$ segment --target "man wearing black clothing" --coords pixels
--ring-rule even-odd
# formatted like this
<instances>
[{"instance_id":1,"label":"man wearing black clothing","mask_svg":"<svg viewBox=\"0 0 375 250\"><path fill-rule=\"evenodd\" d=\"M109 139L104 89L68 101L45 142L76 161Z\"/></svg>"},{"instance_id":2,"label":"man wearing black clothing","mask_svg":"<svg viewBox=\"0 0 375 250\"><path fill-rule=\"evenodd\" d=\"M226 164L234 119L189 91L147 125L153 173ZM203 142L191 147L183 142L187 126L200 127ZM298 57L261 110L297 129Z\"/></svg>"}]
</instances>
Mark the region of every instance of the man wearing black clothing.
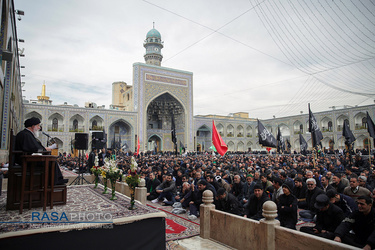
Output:
<instances>
[{"instance_id":1,"label":"man wearing black clothing","mask_svg":"<svg viewBox=\"0 0 375 250\"><path fill-rule=\"evenodd\" d=\"M335 231L336 238L335 236L334 240L340 242L341 242L365 249L369 250L375 248L375 211L372 205L372 198L365 196L361 196L357 198L358 210L354 212L351 216L344 219ZM349 234L350 230L353 230L355 234Z\"/></svg>"},{"instance_id":2,"label":"man wearing black clothing","mask_svg":"<svg viewBox=\"0 0 375 250\"><path fill-rule=\"evenodd\" d=\"M19 132L16 137L15 150L24 152L30 155L34 153L41 153L46 151L50 151L54 148L50 147L45 148L37 138L39 134L41 128L40 123L41 123L39 119L35 117L33 117L26 120L24 124L25 125L25 129ZM61 185L67 183L68 179L64 179L60 169L57 164L55 167L55 179L54 181L55 185ZM15 162L20 165L22 164L20 157L16 157Z\"/></svg>"},{"instance_id":3,"label":"man wearing black clothing","mask_svg":"<svg viewBox=\"0 0 375 250\"><path fill-rule=\"evenodd\" d=\"M194 184L192 184L192 193L191 200L189 204L190 215L187 217L191 220L195 220L199 216L198 213L200 206L203 202L202 200L203 196L203 192L206 190L211 190L215 198L216 196L216 191L214 187L205 180L203 179L202 179L198 181L198 190L195 189Z\"/></svg>"},{"instance_id":4,"label":"man wearing black clothing","mask_svg":"<svg viewBox=\"0 0 375 250\"><path fill-rule=\"evenodd\" d=\"M317 185L316 183L317 187L322 188L321 178L320 174L318 170L315 170L313 173L313 177L316 181Z\"/></svg>"},{"instance_id":5,"label":"man wearing black clothing","mask_svg":"<svg viewBox=\"0 0 375 250\"><path fill-rule=\"evenodd\" d=\"M330 198L331 203L335 204L343 210L345 217L347 217L351 215L354 211L358 210L357 204L356 204L355 200L350 197L343 194L340 194L334 189L327 191L326 195Z\"/></svg>"},{"instance_id":6,"label":"man wearing black clothing","mask_svg":"<svg viewBox=\"0 0 375 250\"><path fill-rule=\"evenodd\" d=\"M93 149L89 155L88 162L88 171L92 172L91 171L91 169L95 164L95 157L97 153L97 149Z\"/></svg>"},{"instance_id":7,"label":"man wearing black clothing","mask_svg":"<svg viewBox=\"0 0 375 250\"><path fill-rule=\"evenodd\" d=\"M243 191L244 196L242 202L241 202L243 205L247 203L249 196L254 193L254 187L256 184L255 180L254 182L253 180L253 176L250 174L248 174L246 178L246 183L244 185L244 193Z\"/></svg>"},{"instance_id":8,"label":"man wearing black clothing","mask_svg":"<svg viewBox=\"0 0 375 250\"><path fill-rule=\"evenodd\" d=\"M208 176L207 174L206 181L214 187L216 191L220 188L220 186L218 182L216 180L214 175L213 174L209 174Z\"/></svg>"},{"instance_id":9,"label":"man wearing black clothing","mask_svg":"<svg viewBox=\"0 0 375 250\"><path fill-rule=\"evenodd\" d=\"M298 208L305 209L307 206L306 200L307 186L305 182L303 182L301 178L297 177L296 179L295 177L295 183L292 194L297 198L298 204Z\"/></svg>"},{"instance_id":10,"label":"man wearing black clothing","mask_svg":"<svg viewBox=\"0 0 375 250\"><path fill-rule=\"evenodd\" d=\"M346 186L345 185L341 180L342 176L341 173L336 173L333 177L333 181L332 186L336 189L338 193L343 193Z\"/></svg>"},{"instance_id":11,"label":"man wearing black clothing","mask_svg":"<svg viewBox=\"0 0 375 250\"><path fill-rule=\"evenodd\" d=\"M172 175L175 177L175 181L177 189L177 190L179 193L182 189L182 185L183 183L182 178L183 174L182 170L177 170L176 172L174 171L176 174L177 175Z\"/></svg>"},{"instance_id":12,"label":"man wearing black clothing","mask_svg":"<svg viewBox=\"0 0 375 250\"><path fill-rule=\"evenodd\" d=\"M316 197L320 194L324 194L324 191L317 187L316 186L316 182L314 178L310 178L306 181L308 189L306 195L306 199L307 209L305 210L300 211L300 217L307 219L313 219L315 215L318 210L314 205L315 205Z\"/></svg>"},{"instance_id":13,"label":"man wearing black clothing","mask_svg":"<svg viewBox=\"0 0 375 250\"><path fill-rule=\"evenodd\" d=\"M254 188L254 194L250 195L249 199L246 205L245 206L245 210L244 217L250 219L259 220L263 218L262 211L262 209L264 202L268 201L269 199L267 195L259 184L256 184Z\"/></svg>"},{"instance_id":14,"label":"man wearing black clothing","mask_svg":"<svg viewBox=\"0 0 375 250\"><path fill-rule=\"evenodd\" d=\"M345 217L343 212L340 208L333 204L329 202L329 197L325 194L321 194L316 197L316 201L314 205L317 210L318 210L317 215L317 219L315 227L301 227L300 231L329 239L334 239L335 235L334 233L336 229L340 224Z\"/></svg>"},{"instance_id":15,"label":"man wearing black clothing","mask_svg":"<svg viewBox=\"0 0 375 250\"><path fill-rule=\"evenodd\" d=\"M278 220L280 221L280 225L291 229L296 229L297 217L297 208L298 210L297 203L297 199L292 193L292 187L293 185L289 180L282 185L283 193L279 198L279 201L277 205L278 209Z\"/></svg>"},{"instance_id":16,"label":"man wearing black clothing","mask_svg":"<svg viewBox=\"0 0 375 250\"><path fill-rule=\"evenodd\" d=\"M331 190L335 190L336 192L336 190L333 186L329 184L329 181L327 177L326 176L322 176L321 179L322 188L325 193L327 193L327 191Z\"/></svg>"},{"instance_id":17,"label":"man wearing black clothing","mask_svg":"<svg viewBox=\"0 0 375 250\"><path fill-rule=\"evenodd\" d=\"M101 152L98 154L99 166L103 166L104 164L105 157L106 158L110 158L111 156L110 152L107 152L111 150L110 149L106 150L104 147Z\"/></svg>"},{"instance_id":18,"label":"man wearing black clothing","mask_svg":"<svg viewBox=\"0 0 375 250\"><path fill-rule=\"evenodd\" d=\"M242 201L243 197L243 185L244 185L239 175L235 175L233 179L234 180L232 186L232 187L229 193L230 193L236 197L238 201Z\"/></svg>"},{"instance_id":19,"label":"man wearing black clothing","mask_svg":"<svg viewBox=\"0 0 375 250\"><path fill-rule=\"evenodd\" d=\"M217 192L217 198L215 201L216 209L222 211L237 215L242 215L242 207L240 203L235 196L230 193L228 193L224 188L220 188Z\"/></svg>"}]
</instances>

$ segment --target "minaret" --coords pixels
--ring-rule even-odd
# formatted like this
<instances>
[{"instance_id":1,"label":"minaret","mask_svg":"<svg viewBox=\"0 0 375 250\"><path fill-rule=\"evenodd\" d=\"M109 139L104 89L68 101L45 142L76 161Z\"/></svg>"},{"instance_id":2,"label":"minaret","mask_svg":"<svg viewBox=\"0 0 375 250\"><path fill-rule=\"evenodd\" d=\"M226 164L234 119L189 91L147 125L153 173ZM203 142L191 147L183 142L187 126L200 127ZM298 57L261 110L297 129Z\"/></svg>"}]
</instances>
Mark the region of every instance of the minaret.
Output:
<instances>
[{"instance_id":1,"label":"minaret","mask_svg":"<svg viewBox=\"0 0 375 250\"><path fill-rule=\"evenodd\" d=\"M38 102L40 104L51 105L52 101L51 99L50 101L48 96L46 96L46 89L45 80L42 87L42 91L41 96L37 96Z\"/></svg>"},{"instance_id":2,"label":"minaret","mask_svg":"<svg viewBox=\"0 0 375 250\"><path fill-rule=\"evenodd\" d=\"M45 81L42 87L42 96L45 96Z\"/></svg>"},{"instance_id":3,"label":"minaret","mask_svg":"<svg viewBox=\"0 0 375 250\"><path fill-rule=\"evenodd\" d=\"M161 36L159 32L154 27L154 23L153 25L153 29L152 29L148 32L146 36L146 40L144 42L144 47L146 48L146 52L144 56L146 64L150 64L158 66L161 66L161 62L163 57L161 53L161 49L163 48L163 41L161 41Z\"/></svg>"}]
</instances>

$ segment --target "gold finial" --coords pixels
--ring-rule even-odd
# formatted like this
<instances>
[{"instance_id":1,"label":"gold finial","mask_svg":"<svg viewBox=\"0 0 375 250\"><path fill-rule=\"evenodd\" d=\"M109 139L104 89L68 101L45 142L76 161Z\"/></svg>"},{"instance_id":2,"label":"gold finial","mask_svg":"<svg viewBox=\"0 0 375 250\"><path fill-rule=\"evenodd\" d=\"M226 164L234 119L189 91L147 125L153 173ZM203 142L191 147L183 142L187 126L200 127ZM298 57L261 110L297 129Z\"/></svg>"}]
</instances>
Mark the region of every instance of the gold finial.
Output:
<instances>
[{"instance_id":1,"label":"gold finial","mask_svg":"<svg viewBox=\"0 0 375 250\"><path fill-rule=\"evenodd\" d=\"M41 96L37 96L39 102L42 103L49 100L49 98L50 97L46 96L46 89L45 80L42 86L42 91Z\"/></svg>"},{"instance_id":2,"label":"gold finial","mask_svg":"<svg viewBox=\"0 0 375 250\"><path fill-rule=\"evenodd\" d=\"M153 30L155 27L155 22L153 22Z\"/></svg>"},{"instance_id":3,"label":"gold finial","mask_svg":"<svg viewBox=\"0 0 375 250\"><path fill-rule=\"evenodd\" d=\"M42 87L42 91L41 96L45 96L46 94L46 93L45 89L46 91L45 80Z\"/></svg>"}]
</instances>

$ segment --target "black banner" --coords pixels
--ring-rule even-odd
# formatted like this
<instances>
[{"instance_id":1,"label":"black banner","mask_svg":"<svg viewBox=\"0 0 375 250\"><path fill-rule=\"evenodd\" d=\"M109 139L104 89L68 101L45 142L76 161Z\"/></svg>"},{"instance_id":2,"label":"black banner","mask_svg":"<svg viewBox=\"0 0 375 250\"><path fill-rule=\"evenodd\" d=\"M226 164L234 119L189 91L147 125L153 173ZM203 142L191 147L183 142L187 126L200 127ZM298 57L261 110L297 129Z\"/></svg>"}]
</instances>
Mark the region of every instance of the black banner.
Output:
<instances>
[{"instance_id":1,"label":"black banner","mask_svg":"<svg viewBox=\"0 0 375 250\"><path fill-rule=\"evenodd\" d=\"M175 146L177 142L176 135L176 130L175 125L174 116L172 113L171 120L171 133L172 141L174 144Z\"/></svg>"},{"instance_id":2,"label":"black banner","mask_svg":"<svg viewBox=\"0 0 375 250\"><path fill-rule=\"evenodd\" d=\"M310 109L310 104L308 105L309 111L309 132L311 132L312 144L313 148L316 148L319 144L320 146L320 142L323 138L323 135L313 114Z\"/></svg>"},{"instance_id":3,"label":"black banner","mask_svg":"<svg viewBox=\"0 0 375 250\"><path fill-rule=\"evenodd\" d=\"M284 138L282 136L279 125L278 127L277 140L277 151L280 152L280 151L283 152L285 151L285 145Z\"/></svg>"},{"instance_id":4,"label":"black banner","mask_svg":"<svg viewBox=\"0 0 375 250\"><path fill-rule=\"evenodd\" d=\"M301 133L299 134L300 148L301 153L307 151L308 145Z\"/></svg>"},{"instance_id":5,"label":"black banner","mask_svg":"<svg viewBox=\"0 0 375 250\"><path fill-rule=\"evenodd\" d=\"M264 127L262 123L258 120L258 130L259 144L265 147L270 147L277 148L277 144L276 140L272 134Z\"/></svg>"},{"instance_id":6,"label":"black banner","mask_svg":"<svg viewBox=\"0 0 375 250\"><path fill-rule=\"evenodd\" d=\"M349 127L349 124L347 120L344 120L343 131L342 135L345 137L346 141L346 143L350 145L351 144L356 140L352 132Z\"/></svg>"},{"instance_id":7,"label":"black banner","mask_svg":"<svg viewBox=\"0 0 375 250\"><path fill-rule=\"evenodd\" d=\"M368 132L370 136L371 137L375 139L375 128L374 123L369 115L368 111L367 113L367 126Z\"/></svg>"}]
</instances>

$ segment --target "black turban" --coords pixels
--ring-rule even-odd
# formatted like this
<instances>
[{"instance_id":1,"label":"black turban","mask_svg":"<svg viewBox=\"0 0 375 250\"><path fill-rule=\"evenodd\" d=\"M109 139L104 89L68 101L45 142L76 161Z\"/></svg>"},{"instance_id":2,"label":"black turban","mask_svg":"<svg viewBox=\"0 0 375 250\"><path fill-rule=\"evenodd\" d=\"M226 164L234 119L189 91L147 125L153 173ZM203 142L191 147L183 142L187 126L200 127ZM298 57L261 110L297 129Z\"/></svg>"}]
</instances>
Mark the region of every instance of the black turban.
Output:
<instances>
[{"instance_id":1,"label":"black turban","mask_svg":"<svg viewBox=\"0 0 375 250\"><path fill-rule=\"evenodd\" d=\"M27 119L24 124L26 128L29 127L33 126L34 125L40 124L42 122L38 119L40 118L33 117L28 119Z\"/></svg>"}]
</instances>

